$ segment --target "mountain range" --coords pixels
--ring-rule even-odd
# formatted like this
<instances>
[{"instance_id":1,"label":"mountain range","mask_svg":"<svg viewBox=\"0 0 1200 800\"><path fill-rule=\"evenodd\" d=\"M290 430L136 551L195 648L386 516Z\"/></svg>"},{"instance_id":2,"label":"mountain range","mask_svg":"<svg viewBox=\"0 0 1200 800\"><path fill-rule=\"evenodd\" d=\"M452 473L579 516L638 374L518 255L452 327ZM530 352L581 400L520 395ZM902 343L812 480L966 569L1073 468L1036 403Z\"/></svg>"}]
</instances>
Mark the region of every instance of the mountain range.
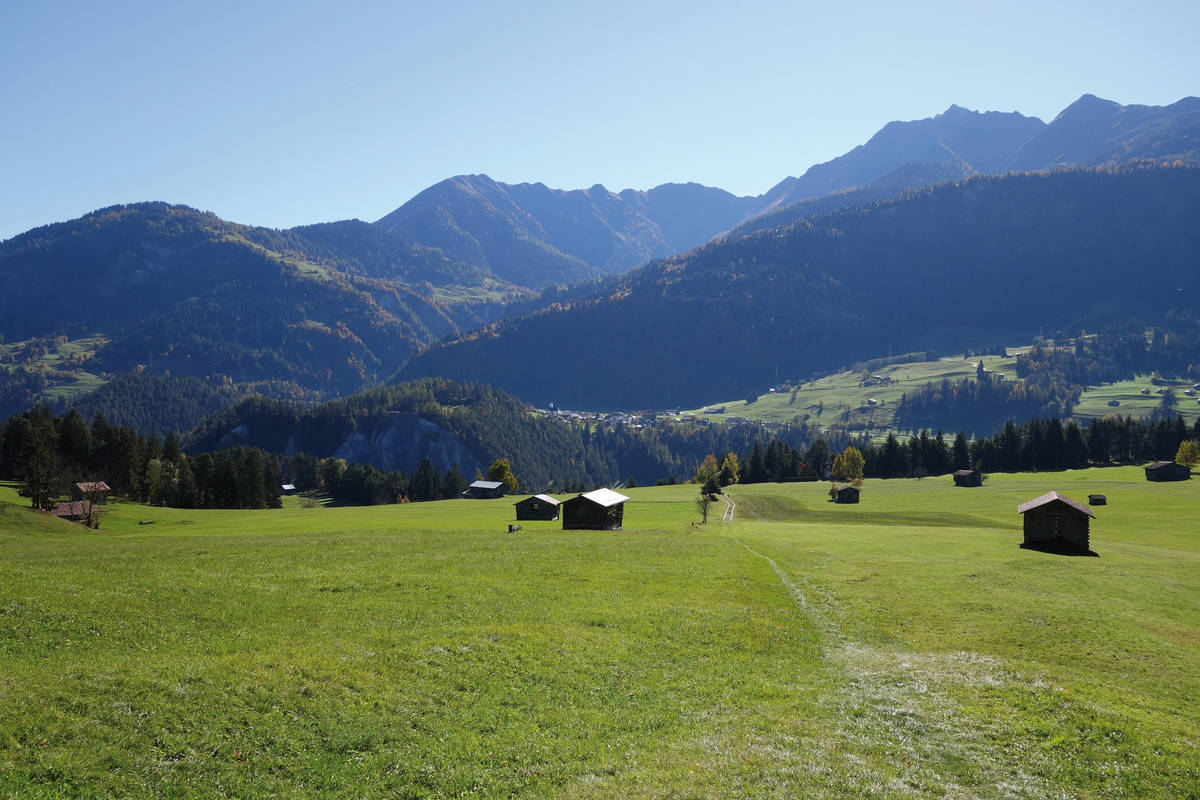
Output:
<instances>
[{"instance_id":1,"label":"mountain range","mask_svg":"<svg viewBox=\"0 0 1200 800\"><path fill-rule=\"evenodd\" d=\"M889 123L867 142L751 198L696 184L666 184L646 191L556 190L538 183L504 184L482 175L453 177L427 189L374 224L353 219L279 231L240 225L183 206L149 203L109 207L72 221L43 226L0 243L0 410L14 411L72 381L86 387L129 373L201 379L225 397L252 392L308 400L331 398L383 380L405 366L405 374L429 374L435 363L466 381L489 375L512 390L546 398L551 391L515 379L507 363L543 351L510 345L544 322L495 323L506 315L530 312L539 320L556 319L564 306L579 324L544 330L570 346L602 347L610 335L639 329L642 343L670 342L682 332L702 342L709 325L682 320L680 329L660 332L655 325L676 315L629 320L630 312L660 314L650 302L608 303L610 295L679 283L698 295L707 284L719 299L704 310L723 328L739 336L756 312L790 298L762 295L781 277L741 266L759 256L764 231L810 232L793 257L805 264L815 243L839 240L863 262L831 261L825 278L805 271L813 295L836 305L813 312L834 326L837 315L854 306L845 286L881 287L878 263L920 274L894 247L924 247L901 236L890 250L881 243L910 206L894 200L907 192L982 175L1082 167L1129 173L1130 166L1200 166L1200 99L1190 97L1166 107L1122 106L1087 94L1048 123L1015 113L975 112L955 106L930 119ZM682 392L702 388L681 380L666 394L648 391L655 379L675 373L649 371L634 392L576 390L576 396L609 405L682 400ZM976 195L986 196L1001 220L1019 212L1003 203L1031 201L972 180L955 196L967 216ZM465 374L452 356L497 336L511 349L477 374ZM750 371L723 370L727 386L757 386L765 377L758 363ZM960 235L952 214L924 232L931 241ZM1161 236L1177 237L1169 207L1163 220L1144 222ZM83 353L53 342L86 336L96 350ZM607 309L605 325L594 328L583 309ZM1080 220L1076 236L1105 238ZM728 276L705 267L718 252ZM848 271L872 276L866 283L851 281ZM1022 246L1041 247L1041 230ZM788 370L805 372L805 364L791 358ZM152 418L153 409L138 409L135 418ZM737 277L744 273L762 282L749 285ZM781 276L795 266L775 261ZM646 276L681 272L667 281ZM745 295L730 302L730 286ZM524 370L545 369L532 359Z\"/></svg>"}]
</instances>

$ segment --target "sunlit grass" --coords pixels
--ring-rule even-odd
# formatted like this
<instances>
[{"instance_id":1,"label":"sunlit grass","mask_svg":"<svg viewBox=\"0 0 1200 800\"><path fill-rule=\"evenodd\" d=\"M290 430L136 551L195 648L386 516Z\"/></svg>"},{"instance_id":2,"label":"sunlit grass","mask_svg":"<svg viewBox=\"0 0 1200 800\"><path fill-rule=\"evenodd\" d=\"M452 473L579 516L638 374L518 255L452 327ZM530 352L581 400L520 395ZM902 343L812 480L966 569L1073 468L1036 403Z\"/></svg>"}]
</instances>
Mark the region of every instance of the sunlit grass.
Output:
<instances>
[{"instance_id":1,"label":"sunlit grass","mask_svg":"<svg viewBox=\"0 0 1200 800\"><path fill-rule=\"evenodd\" d=\"M948 478L867 482L859 506L829 504L823 484L734 486L735 522L697 527L692 486L630 489L623 532L564 532L557 522L529 522L510 535L514 498L363 508L306 507L296 498L271 511L195 511L115 504L96 533L6 504L0 509L0 796L27 797L632 797L1188 797L1199 792L1200 534L1193 522L1200 483L1151 484L1135 468L992 477L979 489L955 489ZM1095 558L1069 558L1022 550L1017 504L1052 488L1081 499L1096 491L1110 496L1091 529ZM0 487L0 501L19 502L12 487Z\"/></svg>"}]
</instances>

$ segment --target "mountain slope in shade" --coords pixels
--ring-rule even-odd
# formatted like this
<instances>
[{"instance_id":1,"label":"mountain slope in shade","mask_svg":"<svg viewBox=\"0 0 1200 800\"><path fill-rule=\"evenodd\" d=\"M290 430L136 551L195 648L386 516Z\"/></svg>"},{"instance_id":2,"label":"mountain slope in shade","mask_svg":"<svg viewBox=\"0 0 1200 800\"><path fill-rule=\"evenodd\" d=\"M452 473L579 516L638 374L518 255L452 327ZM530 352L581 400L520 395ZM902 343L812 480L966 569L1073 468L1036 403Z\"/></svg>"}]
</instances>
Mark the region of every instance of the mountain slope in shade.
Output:
<instances>
[{"instance_id":1,"label":"mountain slope in shade","mask_svg":"<svg viewBox=\"0 0 1200 800\"><path fill-rule=\"evenodd\" d=\"M1004 337L1140 316L1148 319L1172 309L1200 310L1200 225L1200 169L1155 169L1118 173L1070 172L982 177L906 195L900 200L799 220L790 226L726 240L630 272L600 295L505 322L423 353L408 364L399 378L435 375L488 382L535 402L585 408L669 407L699 397L726 396L837 368L888 351L975 347Z\"/></svg>"}]
</instances>

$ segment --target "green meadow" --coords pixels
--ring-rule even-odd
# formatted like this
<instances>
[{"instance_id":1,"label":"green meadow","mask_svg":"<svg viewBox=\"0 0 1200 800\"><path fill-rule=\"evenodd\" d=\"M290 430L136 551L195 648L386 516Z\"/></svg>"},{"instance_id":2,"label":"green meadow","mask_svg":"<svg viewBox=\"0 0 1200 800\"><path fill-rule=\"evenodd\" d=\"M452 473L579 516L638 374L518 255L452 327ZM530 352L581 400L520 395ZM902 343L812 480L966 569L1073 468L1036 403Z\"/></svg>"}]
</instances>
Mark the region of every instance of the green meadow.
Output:
<instances>
[{"instance_id":1,"label":"green meadow","mask_svg":"<svg viewBox=\"0 0 1200 800\"><path fill-rule=\"evenodd\" d=\"M13 487L0 487L0 763L0 798L396 797L729 798L1097 798L1200 797L1200 482L1151 484L1136 467L1048 474L992 475L982 488L955 489L948 477L867 482L859 506L832 505L822 483L734 486L734 520L720 523L723 502L698 526L693 486L632 489L621 532L563 532L557 522L529 522L510 534L514 498L362 508L311 507L291 497L280 511L193 511L114 503L95 532L25 510ZM1068 557L1023 550L1017 504L1054 488L1082 501L1096 491L1109 495L1092 524L1093 557Z\"/></svg>"},{"instance_id":2,"label":"green meadow","mask_svg":"<svg viewBox=\"0 0 1200 800\"><path fill-rule=\"evenodd\" d=\"M833 424L850 430L870 429L884 432L892 428L895 409L903 394L931 382L939 382L945 379L954 382L976 375L978 358L944 357L935 361L913 362L883 366L867 372L884 377L885 381L863 387L863 370L852 370L831 374L795 385L793 390L773 391L748 404L745 399L716 402L694 409L690 413L716 421L734 417L763 422L788 423L796 418L827 427ZM1009 381L1015 379L1016 353L1022 348L1010 348L1011 357L983 356L987 371L1004 374ZM703 411L725 406L725 413L707 414Z\"/></svg>"}]
</instances>

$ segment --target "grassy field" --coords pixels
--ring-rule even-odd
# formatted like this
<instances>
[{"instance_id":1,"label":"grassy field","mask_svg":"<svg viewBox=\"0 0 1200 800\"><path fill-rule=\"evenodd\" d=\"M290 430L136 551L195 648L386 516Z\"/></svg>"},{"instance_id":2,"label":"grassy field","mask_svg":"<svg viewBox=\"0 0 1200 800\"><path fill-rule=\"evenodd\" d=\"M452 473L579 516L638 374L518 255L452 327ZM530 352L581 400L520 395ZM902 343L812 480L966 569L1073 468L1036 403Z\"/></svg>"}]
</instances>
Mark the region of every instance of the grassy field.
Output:
<instances>
[{"instance_id":1,"label":"grassy field","mask_svg":"<svg viewBox=\"0 0 1200 800\"><path fill-rule=\"evenodd\" d=\"M1140 418L1150 417L1155 411L1161 410L1162 396L1155 392L1164 386L1154 385L1148 375L1134 380L1116 382L1089 389L1083 392L1079 403L1073 411L1074 416L1081 419L1091 419L1118 414ZM1174 412L1186 419L1191 425L1200 415L1200 402L1195 395L1191 396L1183 394L1193 385L1190 381L1174 381L1167 384L1174 392L1178 402ZM1118 402L1119 406L1109 406L1110 401ZM1149 394L1143 394L1143 390L1149 390Z\"/></svg>"},{"instance_id":2,"label":"grassy field","mask_svg":"<svg viewBox=\"0 0 1200 800\"><path fill-rule=\"evenodd\" d=\"M867 482L859 506L830 505L822 483L733 487L734 521L697 526L692 486L632 489L623 532L563 532L557 523L530 523L511 535L512 499L365 508L307 508L291 497L281 511L177 511L116 503L97 533L0 503L0 797L695 797L1052 797L1200 797L1200 532L1194 523L1200 483L1149 484L1135 467L1038 475L993 475L981 489L954 489L947 478ZM1022 551L1018 503L1051 489L1079 498L1107 492L1092 527L1093 559ZM0 501L19 503L13 488L0 487Z\"/></svg>"},{"instance_id":3,"label":"grassy field","mask_svg":"<svg viewBox=\"0 0 1200 800\"><path fill-rule=\"evenodd\" d=\"M757 421L780 423L790 422L797 418L827 427L833 425L854 430L870 429L884 431L892 427L894 410L902 395L927 383L948 379L956 382L965 377L975 377L978 360L948 357L935 361L890 365L870 371L871 375L883 376L888 382L864 386L862 370L836 373L797 386L794 391L773 392L761 396L750 405L744 399L721 401L694 409L690 413L716 421L736 417ZM1013 357L984 356L985 368L993 372L1005 374L1007 379L1015 379L1017 348L1010 348ZM706 415L704 411L725 406L725 413ZM875 405L870 404L871 398L877 401Z\"/></svg>"}]
</instances>

